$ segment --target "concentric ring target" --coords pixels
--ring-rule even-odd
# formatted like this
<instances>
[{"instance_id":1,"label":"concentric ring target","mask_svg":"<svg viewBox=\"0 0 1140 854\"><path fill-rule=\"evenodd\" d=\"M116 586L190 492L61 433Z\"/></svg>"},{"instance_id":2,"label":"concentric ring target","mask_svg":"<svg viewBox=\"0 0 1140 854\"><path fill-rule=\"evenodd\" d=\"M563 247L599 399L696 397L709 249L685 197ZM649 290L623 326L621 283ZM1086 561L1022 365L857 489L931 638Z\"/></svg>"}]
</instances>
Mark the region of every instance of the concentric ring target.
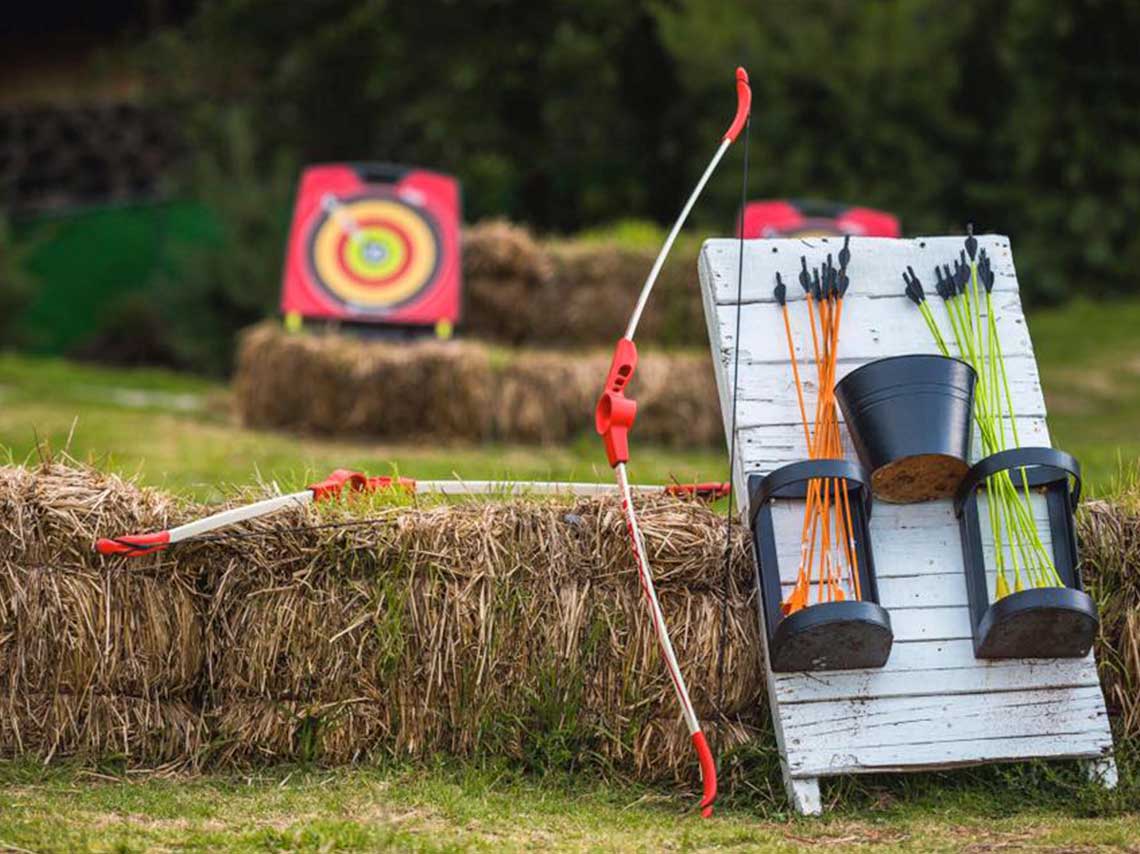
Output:
<instances>
[{"instance_id":1,"label":"concentric ring target","mask_svg":"<svg viewBox=\"0 0 1140 854\"><path fill-rule=\"evenodd\" d=\"M314 278L327 293L340 302L359 309L377 311L393 309L419 296L434 280L440 262L441 248L438 228L428 213L388 196L364 196L330 201L314 224L309 243L309 260Z\"/></svg>"}]
</instances>

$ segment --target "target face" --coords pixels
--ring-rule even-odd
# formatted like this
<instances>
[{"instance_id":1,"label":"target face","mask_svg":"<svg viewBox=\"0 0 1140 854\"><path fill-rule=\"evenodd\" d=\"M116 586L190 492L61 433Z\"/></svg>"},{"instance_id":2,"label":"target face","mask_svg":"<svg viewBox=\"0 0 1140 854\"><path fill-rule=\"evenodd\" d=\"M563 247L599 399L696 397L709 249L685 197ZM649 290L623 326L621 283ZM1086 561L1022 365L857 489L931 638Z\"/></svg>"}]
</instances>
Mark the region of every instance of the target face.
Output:
<instances>
[{"instance_id":1,"label":"target face","mask_svg":"<svg viewBox=\"0 0 1140 854\"><path fill-rule=\"evenodd\" d=\"M326 196L309 241L309 257L313 278L333 298L346 305L365 311L382 312L397 308L417 298L433 283L440 263L441 247L438 227L425 210L412 207L393 197L381 196L361 196L345 199Z\"/></svg>"}]
</instances>

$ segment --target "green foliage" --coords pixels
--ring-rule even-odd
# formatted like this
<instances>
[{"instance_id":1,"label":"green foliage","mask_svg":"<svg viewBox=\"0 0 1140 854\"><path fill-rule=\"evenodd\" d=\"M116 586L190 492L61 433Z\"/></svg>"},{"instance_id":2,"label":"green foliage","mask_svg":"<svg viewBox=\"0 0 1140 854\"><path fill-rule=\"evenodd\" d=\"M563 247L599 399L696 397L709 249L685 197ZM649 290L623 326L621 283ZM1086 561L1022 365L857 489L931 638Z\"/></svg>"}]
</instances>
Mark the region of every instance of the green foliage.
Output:
<instances>
[{"instance_id":1,"label":"green foliage","mask_svg":"<svg viewBox=\"0 0 1140 854\"><path fill-rule=\"evenodd\" d=\"M7 217L0 215L0 347L6 347L20 342L21 335L12 323L31 298L35 289L36 280L27 269L27 259L34 246L15 237Z\"/></svg>"},{"instance_id":2,"label":"green foliage","mask_svg":"<svg viewBox=\"0 0 1140 854\"><path fill-rule=\"evenodd\" d=\"M280 3L269 0L205 0L181 27L154 34L138 55L150 96L176 114L192 156L178 192L208 209L217 234L170 248L176 262L139 249L109 251L104 239L88 240L86 252L53 252L54 278L88 288L81 311L55 293L44 293L30 311L59 338L83 316L105 327L92 348L127 358L152 358L217 374L229 369L234 331L274 310L293 188L300 165L321 160L381 160L429 165L462 178L466 220L503 215L541 230L642 247L654 246L708 160L733 108L732 66L748 66L754 93L749 196L831 198L896 211L909 234L957 231L967 222L1012 236L1027 300L1051 302L1075 293L1097 296L1131 291L1140 259L1140 54L1134 48L1140 5L1130 0L1079 0L1061 7L1041 0L895 0L858 4L837 0L743 4L733 0L561 0L538 4L512 0ZM705 235L731 233L743 158L734 149L711 184L677 257ZM9 231L0 223L0 308L7 319L29 286L16 272ZM163 269L148 299L118 303L105 297L141 267ZM123 342L143 327L147 346ZM169 241L187 227L171 219ZM54 343L57 353L78 342Z\"/></svg>"},{"instance_id":3,"label":"green foliage","mask_svg":"<svg viewBox=\"0 0 1140 854\"><path fill-rule=\"evenodd\" d=\"M195 198L213 213L219 230L213 240L176 247L174 269L159 283L157 305L176 361L202 371L222 375L230 369L237 332L273 311L279 291L296 167L287 155L279 153L267 159L259 154L254 122L249 110L233 107L218 113L211 113L195 133L200 147L192 180Z\"/></svg>"}]
</instances>

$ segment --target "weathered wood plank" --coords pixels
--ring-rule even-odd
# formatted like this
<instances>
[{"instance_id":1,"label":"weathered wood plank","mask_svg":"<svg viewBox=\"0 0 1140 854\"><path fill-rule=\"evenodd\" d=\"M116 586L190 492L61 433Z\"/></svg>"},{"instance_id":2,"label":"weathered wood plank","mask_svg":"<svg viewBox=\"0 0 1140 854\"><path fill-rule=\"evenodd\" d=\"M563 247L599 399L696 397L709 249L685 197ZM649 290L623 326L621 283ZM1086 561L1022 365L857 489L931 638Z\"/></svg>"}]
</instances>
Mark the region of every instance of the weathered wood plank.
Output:
<instances>
[{"instance_id":1,"label":"weathered wood plank","mask_svg":"<svg viewBox=\"0 0 1140 854\"><path fill-rule=\"evenodd\" d=\"M1036 759L1071 758L1095 758L1111 756L1113 744L1105 721L1094 727L1083 725L1072 731L1057 731L1046 734L1024 737L1000 736L993 738L969 738L964 741L946 741L866 747L846 741L808 751L797 751L788 764L788 773L793 779L801 777L812 778L830 775L935 770L994 762Z\"/></svg>"},{"instance_id":2,"label":"weathered wood plank","mask_svg":"<svg viewBox=\"0 0 1140 854\"><path fill-rule=\"evenodd\" d=\"M788 361L783 370L755 370L756 364L741 364L737 398L739 402L738 421L739 426L762 425L791 425L803 431L794 378ZM1046 410L1039 380L1015 363L1030 357L1018 356L1007 360L1007 368L1012 375L1010 381L1014 412L1020 415L1045 417ZM806 410L809 418L813 420L818 391L815 363L804 362L799 365ZM841 379L853 370L867 363L872 359L854 359L837 364L837 378ZM726 368L731 372L731 361Z\"/></svg>"},{"instance_id":3,"label":"weathered wood plank","mask_svg":"<svg viewBox=\"0 0 1140 854\"><path fill-rule=\"evenodd\" d=\"M875 298L851 290L845 299L837 354L842 362L860 362L915 353L938 352L918 308L903 295ZM741 310L741 364L756 365L766 364L779 365L790 373L787 339L780 311L774 303L746 303ZM1032 357L1033 351L1025 319L1015 294L1003 294L994 298L995 317L1004 356L1008 358ZM802 300L789 301L788 307L798 360L802 365L815 359L808 312ZM735 304L719 304L717 309L719 360L725 364L725 356L733 353L737 309ZM931 306L952 356L959 355L942 303L940 299Z\"/></svg>"},{"instance_id":4,"label":"weathered wood plank","mask_svg":"<svg viewBox=\"0 0 1140 854\"><path fill-rule=\"evenodd\" d=\"M933 294L935 264L952 263L958 256L965 238L940 236L904 240L864 237L851 237L852 260L849 269L853 290L866 295L883 296L902 294L901 274L908 264L914 267L929 295ZM773 302L774 271L780 270L791 294L800 292L797 282L801 256L806 256L809 268L822 264L829 252L837 256L843 239L826 237L744 241L744 276L741 289L743 302ZM739 243L734 239L711 239L703 244L698 264L703 289L708 290L716 303L736 302ZM1017 292L1018 285L1008 238L1001 235L978 235L978 242L989 254L995 275L995 292Z\"/></svg>"},{"instance_id":5,"label":"weathered wood plank","mask_svg":"<svg viewBox=\"0 0 1140 854\"><path fill-rule=\"evenodd\" d=\"M892 668L888 670L866 670L816 674L816 679L777 679L777 694L781 704L902 697L947 696L961 694L994 693L1037 689L1045 682L1054 689L1099 686L1095 663L1089 659L1054 660L1046 659L1031 663L1022 660L989 663L984 666L973 660L959 667L938 666L937 658L933 656L925 668ZM920 644L904 644L903 651Z\"/></svg>"},{"instance_id":6,"label":"weathered wood plank","mask_svg":"<svg viewBox=\"0 0 1140 854\"><path fill-rule=\"evenodd\" d=\"M902 704L892 697L873 697L812 703L792 703L781 707L788 747L810 750L821 746L817 741L839 738L868 747L1003 737L1022 737L1058 732L1080 731L1106 715L1099 685L1068 688L1059 687L967 695L910 697Z\"/></svg>"}]
</instances>

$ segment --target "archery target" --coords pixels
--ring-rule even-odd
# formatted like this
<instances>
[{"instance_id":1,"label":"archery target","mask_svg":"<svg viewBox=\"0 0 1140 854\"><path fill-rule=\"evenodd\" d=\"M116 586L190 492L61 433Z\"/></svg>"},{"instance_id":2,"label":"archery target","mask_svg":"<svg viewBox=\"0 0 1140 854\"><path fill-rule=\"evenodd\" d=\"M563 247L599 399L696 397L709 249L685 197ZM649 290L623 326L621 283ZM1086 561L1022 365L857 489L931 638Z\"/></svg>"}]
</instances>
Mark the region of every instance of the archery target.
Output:
<instances>
[{"instance_id":1,"label":"archery target","mask_svg":"<svg viewBox=\"0 0 1140 854\"><path fill-rule=\"evenodd\" d=\"M433 282L440 263L441 249L438 227L425 210L414 208L396 198L380 196L359 196L351 199L334 199L323 207L312 229L309 245L309 257L313 278L330 296L342 303L362 310L382 312L396 308L417 298Z\"/></svg>"}]
</instances>

